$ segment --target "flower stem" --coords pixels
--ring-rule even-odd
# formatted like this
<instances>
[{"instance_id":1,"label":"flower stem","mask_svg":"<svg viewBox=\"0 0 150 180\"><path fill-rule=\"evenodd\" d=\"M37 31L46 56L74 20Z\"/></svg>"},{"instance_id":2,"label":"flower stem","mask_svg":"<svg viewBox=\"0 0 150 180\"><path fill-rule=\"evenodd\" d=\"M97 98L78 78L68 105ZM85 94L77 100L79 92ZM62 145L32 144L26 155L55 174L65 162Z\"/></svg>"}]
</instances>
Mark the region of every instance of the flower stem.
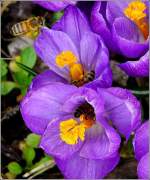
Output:
<instances>
[{"instance_id":1,"label":"flower stem","mask_svg":"<svg viewBox=\"0 0 150 180\"><path fill-rule=\"evenodd\" d=\"M149 95L149 90L144 90L142 91L138 90L140 91L136 90L131 90L132 93L136 95Z\"/></svg>"}]
</instances>

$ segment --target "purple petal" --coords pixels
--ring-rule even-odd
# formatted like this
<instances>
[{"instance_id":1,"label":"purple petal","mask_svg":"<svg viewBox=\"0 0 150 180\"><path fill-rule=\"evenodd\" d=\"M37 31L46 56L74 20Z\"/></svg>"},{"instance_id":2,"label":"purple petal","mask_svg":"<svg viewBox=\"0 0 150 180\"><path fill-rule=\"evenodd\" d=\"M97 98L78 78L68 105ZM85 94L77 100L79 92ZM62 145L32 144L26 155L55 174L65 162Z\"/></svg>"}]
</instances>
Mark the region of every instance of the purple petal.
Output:
<instances>
[{"instance_id":1,"label":"purple petal","mask_svg":"<svg viewBox=\"0 0 150 180\"><path fill-rule=\"evenodd\" d=\"M76 47L80 47L80 41L82 37L86 31L90 31L90 27L86 18L82 12L77 8L73 6L69 6L65 11L64 15L53 27L53 29L59 30L64 32L67 33L74 43L75 43Z\"/></svg>"},{"instance_id":2,"label":"purple petal","mask_svg":"<svg viewBox=\"0 0 150 180\"><path fill-rule=\"evenodd\" d=\"M107 89L100 89L98 90L104 99L105 105L105 112L103 112L104 117L108 119L109 121L111 120L112 122L116 127L122 135L123 134L128 140L128 138L133 130L134 130L139 126L141 117L140 103L138 101L128 90L120 88L109 88Z\"/></svg>"},{"instance_id":3,"label":"purple petal","mask_svg":"<svg viewBox=\"0 0 150 180\"><path fill-rule=\"evenodd\" d=\"M133 142L135 154L136 159L139 160L143 157L142 156L146 154L149 150L149 121L146 122L140 126L140 128L136 131L134 140Z\"/></svg>"},{"instance_id":4,"label":"purple petal","mask_svg":"<svg viewBox=\"0 0 150 180\"><path fill-rule=\"evenodd\" d=\"M146 6L147 7L145 11L146 15L147 22L149 22L149 1L144 1L144 2Z\"/></svg>"},{"instance_id":5,"label":"purple petal","mask_svg":"<svg viewBox=\"0 0 150 180\"><path fill-rule=\"evenodd\" d=\"M102 6L102 2L100 2L96 1L94 5L91 13L91 21L92 29L102 37L105 43L109 49L116 52L117 49L116 48L115 44L117 44L113 41L112 37L112 34L106 22L105 18L105 14L102 12L101 14L100 11L103 7L100 6Z\"/></svg>"},{"instance_id":6,"label":"purple petal","mask_svg":"<svg viewBox=\"0 0 150 180\"><path fill-rule=\"evenodd\" d=\"M105 87L106 88L111 87L112 83L112 72L109 66L106 68L105 69L101 75L102 76L99 76L98 80L97 83L98 81L98 86L101 87Z\"/></svg>"},{"instance_id":7,"label":"purple petal","mask_svg":"<svg viewBox=\"0 0 150 180\"><path fill-rule=\"evenodd\" d=\"M137 169L138 177L141 179L149 179L150 178L150 174L149 161L150 163L149 159L150 161L149 157L149 153L148 153L144 155L139 162Z\"/></svg>"},{"instance_id":8,"label":"purple petal","mask_svg":"<svg viewBox=\"0 0 150 180\"><path fill-rule=\"evenodd\" d=\"M80 151L80 156L85 158L94 159L104 159L108 157L109 158L116 152L118 151L120 144L120 137L112 127L108 126L105 129L100 123L96 123L98 124L92 126L91 128L87 130L85 138L85 140Z\"/></svg>"},{"instance_id":9,"label":"purple petal","mask_svg":"<svg viewBox=\"0 0 150 180\"><path fill-rule=\"evenodd\" d=\"M83 103L87 102L87 103L91 104L95 111L96 117L97 118L101 118L101 114L104 110L104 104L102 96L101 96L95 91L89 88L81 87L73 94L72 95L69 99L64 102L62 109L65 112L70 112L74 113L75 109L80 105Z\"/></svg>"},{"instance_id":10,"label":"purple petal","mask_svg":"<svg viewBox=\"0 0 150 180\"><path fill-rule=\"evenodd\" d=\"M58 75L54 72L50 70L46 70L46 71L38 75L33 79L31 84L30 86L30 90L35 90L42 87L43 86L45 86L53 82L61 82L67 84L67 81L60 76Z\"/></svg>"},{"instance_id":11,"label":"purple petal","mask_svg":"<svg viewBox=\"0 0 150 180\"><path fill-rule=\"evenodd\" d=\"M97 79L84 85L84 87L91 88L95 89L94 88L94 86L96 90L98 87L105 88L107 88L111 87L112 83L112 71L108 68L106 68L102 75L101 77L100 75L100 79L101 80Z\"/></svg>"},{"instance_id":12,"label":"purple petal","mask_svg":"<svg viewBox=\"0 0 150 180\"><path fill-rule=\"evenodd\" d=\"M40 134L42 134L44 131L49 122L54 118L60 116L58 115L62 115L62 112L60 110L62 106L62 104L66 101L67 97L71 95L77 88L73 86L69 85L65 85L60 83L52 83L41 87L30 90L29 91L21 103L21 108L20 106L22 116L28 128L35 133Z\"/></svg>"},{"instance_id":13,"label":"purple petal","mask_svg":"<svg viewBox=\"0 0 150 180\"><path fill-rule=\"evenodd\" d=\"M91 32L86 32L81 40L80 45L81 58L81 62L85 68L85 69L89 71L94 69L97 68L96 71L96 76L98 77L105 68L105 67L109 65L109 61L108 56L109 54L107 49L103 43L100 37L96 34ZM97 67L98 66L100 67Z\"/></svg>"},{"instance_id":14,"label":"purple petal","mask_svg":"<svg viewBox=\"0 0 150 180\"><path fill-rule=\"evenodd\" d=\"M68 1L67 0L62 2L63 1L50 0L44 1L46 0L42 1L36 0L31 0L35 3L38 4L44 8L45 8L52 11L58 11L62 10L70 4L76 3L72 1L70 1L72 0Z\"/></svg>"},{"instance_id":15,"label":"purple petal","mask_svg":"<svg viewBox=\"0 0 150 180\"><path fill-rule=\"evenodd\" d=\"M59 125L62 120L66 120L70 117L65 117L63 116L59 118L61 119L54 119L54 120L50 122L43 135L41 140L40 147L48 154L56 157L61 159L65 159L69 157L74 153L81 147L83 142L80 139L77 144L73 145L70 145L64 142L60 139L60 134Z\"/></svg>"},{"instance_id":16,"label":"purple petal","mask_svg":"<svg viewBox=\"0 0 150 180\"><path fill-rule=\"evenodd\" d=\"M126 72L129 76L136 77L142 77L149 76L149 51L137 61L128 61L119 65L120 68Z\"/></svg>"},{"instance_id":17,"label":"purple petal","mask_svg":"<svg viewBox=\"0 0 150 180\"><path fill-rule=\"evenodd\" d=\"M107 4L106 13L107 21L110 22L108 23L112 25L115 19L119 17L126 17L124 13L124 9L126 9L128 7L129 3L130 3L134 0L124 0L126 1L115 0L114 2L112 1L108 1ZM147 0L146 2L145 0L141 2L144 2L147 7L145 13L146 11L147 17L149 16L148 9L149 5Z\"/></svg>"},{"instance_id":18,"label":"purple petal","mask_svg":"<svg viewBox=\"0 0 150 180\"><path fill-rule=\"evenodd\" d=\"M90 32L86 32L88 33L85 33L81 40L80 44L81 60L81 64L83 64L83 67L88 71L95 70L95 67L98 61L100 62L101 60L101 51L105 51L102 48L102 43L100 37L94 33ZM103 64L101 65L107 66L104 64L108 64L108 59L106 59L106 62L102 60ZM108 53L107 51L107 55L108 57ZM107 50L106 47L105 50ZM101 67L102 69L104 68L102 67Z\"/></svg>"},{"instance_id":19,"label":"purple petal","mask_svg":"<svg viewBox=\"0 0 150 180\"><path fill-rule=\"evenodd\" d=\"M78 153L75 153L73 156L65 160L57 159L56 158L56 163L59 168L66 178L71 179L94 179L101 178L105 177L108 173L112 171L118 163L119 161L119 155L117 154L114 155L114 157L103 160L98 159L94 160L92 159L88 159L80 157Z\"/></svg>"},{"instance_id":20,"label":"purple petal","mask_svg":"<svg viewBox=\"0 0 150 180\"><path fill-rule=\"evenodd\" d=\"M45 27L41 29L41 32L37 39L36 38L34 46L36 51L36 52L41 59L50 67L50 69L66 79L70 78L69 77L69 70L67 67L61 68L59 68L56 64L55 60L56 56L62 52L63 51L70 51L74 53L79 60L78 52L74 44L68 36L68 35L63 32L52 30L49 29Z\"/></svg>"},{"instance_id":21,"label":"purple petal","mask_svg":"<svg viewBox=\"0 0 150 180\"><path fill-rule=\"evenodd\" d=\"M110 65L109 56L108 50L105 47L103 43L101 43L102 47L101 48L101 52L99 57L97 53L97 58L100 60L97 60L97 61L95 69L96 75L96 82L100 81L99 82L99 87L110 87L112 84L112 73Z\"/></svg>"},{"instance_id":22,"label":"purple petal","mask_svg":"<svg viewBox=\"0 0 150 180\"><path fill-rule=\"evenodd\" d=\"M121 54L122 54L127 57L132 58L137 58L141 56L145 53L147 52L148 48L148 41L143 42L139 42L139 34L137 26L131 21L126 18L116 18L113 25L113 34L114 42L116 42Z\"/></svg>"},{"instance_id":23,"label":"purple petal","mask_svg":"<svg viewBox=\"0 0 150 180\"><path fill-rule=\"evenodd\" d=\"M88 20L89 22L90 20L91 12L94 2L95 1L78 1L77 6L84 14L87 18Z\"/></svg>"},{"instance_id":24,"label":"purple petal","mask_svg":"<svg viewBox=\"0 0 150 180\"><path fill-rule=\"evenodd\" d=\"M119 36L125 39L137 42L139 39L138 40L139 33L136 25L131 21L125 18L119 18L115 19L115 21L113 25L114 25L116 32L118 35Z\"/></svg>"},{"instance_id":25,"label":"purple petal","mask_svg":"<svg viewBox=\"0 0 150 180\"><path fill-rule=\"evenodd\" d=\"M98 87L105 88L111 87L112 83L112 72L110 68L109 69L109 65L103 72L101 76L100 76L95 80L84 85L86 87L94 89L97 89Z\"/></svg>"},{"instance_id":26,"label":"purple petal","mask_svg":"<svg viewBox=\"0 0 150 180\"><path fill-rule=\"evenodd\" d=\"M115 0L115 2L108 1L107 4L106 11L106 15L107 21L108 21L110 25L112 25L115 19L119 17L123 17L124 15L124 13L123 12L126 7L127 7L129 2L131 2L131 0L122 1L118 0Z\"/></svg>"},{"instance_id":27,"label":"purple petal","mask_svg":"<svg viewBox=\"0 0 150 180\"><path fill-rule=\"evenodd\" d=\"M101 87L110 87L112 82L111 70L110 67L108 50L107 49L103 43L100 37L94 33L90 32L85 33L85 34L81 40L80 46L81 58L81 63L85 69L85 70L89 71L94 70L95 72L95 78Z\"/></svg>"}]
</instances>

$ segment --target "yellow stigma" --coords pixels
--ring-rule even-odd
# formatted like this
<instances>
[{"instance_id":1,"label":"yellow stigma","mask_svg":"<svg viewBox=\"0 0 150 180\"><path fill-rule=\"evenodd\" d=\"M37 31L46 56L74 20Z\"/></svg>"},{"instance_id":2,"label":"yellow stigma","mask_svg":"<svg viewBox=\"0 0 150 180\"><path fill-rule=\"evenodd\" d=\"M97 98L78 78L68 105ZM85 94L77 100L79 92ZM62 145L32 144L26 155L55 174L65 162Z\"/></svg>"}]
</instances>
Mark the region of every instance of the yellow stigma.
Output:
<instances>
[{"instance_id":1,"label":"yellow stigma","mask_svg":"<svg viewBox=\"0 0 150 180\"><path fill-rule=\"evenodd\" d=\"M83 68L81 64L77 63L77 57L70 51L64 51L62 52L58 55L56 57L56 63L58 67L62 68L66 66L68 66L69 70L70 70L70 74L71 80L79 80L83 79L84 73Z\"/></svg>"},{"instance_id":2,"label":"yellow stigma","mask_svg":"<svg viewBox=\"0 0 150 180\"><path fill-rule=\"evenodd\" d=\"M78 139L82 139L80 140L84 141L85 131L85 129L84 124L78 124L78 122L76 120L72 119L67 119L69 120L62 121L60 124L60 136L61 140L68 144L73 145L78 143Z\"/></svg>"},{"instance_id":3,"label":"yellow stigma","mask_svg":"<svg viewBox=\"0 0 150 180\"><path fill-rule=\"evenodd\" d=\"M59 67L70 66L77 62L77 57L70 51L64 51L62 52L58 55L56 57L56 63Z\"/></svg>"},{"instance_id":4,"label":"yellow stigma","mask_svg":"<svg viewBox=\"0 0 150 180\"><path fill-rule=\"evenodd\" d=\"M86 129L91 127L95 122L95 119L92 119L92 116L91 118L83 114L80 117L80 121L78 122L74 119L69 119L61 122L59 127L60 129L60 136L61 140L65 142L67 144L68 144L72 145L77 144L79 139L82 141L84 141L85 137L85 131Z\"/></svg>"},{"instance_id":5,"label":"yellow stigma","mask_svg":"<svg viewBox=\"0 0 150 180\"><path fill-rule=\"evenodd\" d=\"M143 12L146 8L146 6L143 2L139 1L134 1L130 3L129 2L128 6L124 11L125 15L129 18L134 21L136 21L145 17L146 17L146 14Z\"/></svg>"},{"instance_id":6,"label":"yellow stigma","mask_svg":"<svg viewBox=\"0 0 150 180\"><path fill-rule=\"evenodd\" d=\"M124 9L124 14L135 23L143 34L144 38L146 39L148 36L148 23L146 21L146 13L144 11L146 10L146 6L145 3L138 0L136 1L134 1L128 4L128 7Z\"/></svg>"}]
</instances>

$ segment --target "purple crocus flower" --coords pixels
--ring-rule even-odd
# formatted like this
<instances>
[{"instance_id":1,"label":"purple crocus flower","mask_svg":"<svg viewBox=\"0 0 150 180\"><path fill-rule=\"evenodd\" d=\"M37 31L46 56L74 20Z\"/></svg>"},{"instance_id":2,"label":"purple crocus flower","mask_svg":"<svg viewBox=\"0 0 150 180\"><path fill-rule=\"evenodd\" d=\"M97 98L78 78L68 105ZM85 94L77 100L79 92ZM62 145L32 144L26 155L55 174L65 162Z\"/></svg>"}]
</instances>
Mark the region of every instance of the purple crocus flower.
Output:
<instances>
[{"instance_id":1,"label":"purple crocus flower","mask_svg":"<svg viewBox=\"0 0 150 180\"><path fill-rule=\"evenodd\" d=\"M118 133L119 132L128 138L133 130L135 130L140 123L140 105L136 98L127 90L119 88L110 88L106 89L100 88L96 90L82 86L78 88L76 86L68 85L54 81L55 77L59 81L58 76L56 76L49 71L45 71L44 74L37 76L33 81L27 94L21 104L21 113L26 124L33 132L42 135L40 146L48 154L54 157L58 166L66 178L101 178L107 175L118 163L119 159L118 150L120 143L120 137ZM111 124L117 128L118 132L113 128ZM52 74L54 79L48 77Z\"/></svg>"},{"instance_id":2,"label":"purple crocus flower","mask_svg":"<svg viewBox=\"0 0 150 180\"><path fill-rule=\"evenodd\" d=\"M53 29L49 29L45 27L41 29L41 32L36 40L34 45L36 52L39 56L50 68L54 72L60 77L61 77L67 82L75 85L79 87L85 84L95 83L101 87L110 87L112 82L112 75L109 62L108 51L106 47L100 37L100 36L92 32L87 20L83 13L75 6L69 6L65 11L64 15L53 27Z\"/></svg>"},{"instance_id":3,"label":"purple crocus flower","mask_svg":"<svg viewBox=\"0 0 150 180\"><path fill-rule=\"evenodd\" d=\"M119 65L119 67L123 70L129 75L133 77L148 77L149 75L149 51L144 55L137 61L128 61Z\"/></svg>"},{"instance_id":4,"label":"purple crocus flower","mask_svg":"<svg viewBox=\"0 0 150 180\"><path fill-rule=\"evenodd\" d=\"M64 9L70 4L74 4L77 3L73 0L46 0L48 1L44 0L42 1L40 0L33 0L33 2L41 6L46 9L50 10L51 11L60 11Z\"/></svg>"},{"instance_id":5,"label":"purple crocus flower","mask_svg":"<svg viewBox=\"0 0 150 180\"><path fill-rule=\"evenodd\" d=\"M149 45L148 37L149 33L148 28L148 20L149 16L148 9L148 1L126 0L127 1L114 0L116 1L99 2L95 2L91 14L91 22L93 30L99 34L103 39L108 48L114 53L120 54L126 57L126 60L128 61L119 66L128 74L132 76L148 76L148 67L149 69L148 63L147 52L149 48L148 43ZM139 67L139 72L136 71ZM127 58L131 58L129 61Z\"/></svg>"},{"instance_id":6,"label":"purple crocus flower","mask_svg":"<svg viewBox=\"0 0 150 180\"><path fill-rule=\"evenodd\" d=\"M135 152L135 156L138 161L139 161L137 169L138 177L141 179L149 179L150 177L149 159L149 121L146 122L140 126L140 128L136 131L135 136L133 143Z\"/></svg>"}]
</instances>

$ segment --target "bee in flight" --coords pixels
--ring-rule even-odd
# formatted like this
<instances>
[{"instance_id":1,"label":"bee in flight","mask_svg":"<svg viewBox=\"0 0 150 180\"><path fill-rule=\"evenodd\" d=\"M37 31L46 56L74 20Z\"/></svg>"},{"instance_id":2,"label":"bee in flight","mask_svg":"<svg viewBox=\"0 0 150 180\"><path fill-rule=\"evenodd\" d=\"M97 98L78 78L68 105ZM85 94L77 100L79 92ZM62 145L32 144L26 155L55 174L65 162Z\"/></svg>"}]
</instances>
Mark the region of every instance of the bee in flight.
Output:
<instances>
[{"instance_id":1,"label":"bee in flight","mask_svg":"<svg viewBox=\"0 0 150 180\"><path fill-rule=\"evenodd\" d=\"M26 35L26 34L34 32L39 32L40 28L45 25L45 19L42 17L38 16L36 17L32 17L26 20L20 22L13 25L11 29L11 34L14 36Z\"/></svg>"}]
</instances>

